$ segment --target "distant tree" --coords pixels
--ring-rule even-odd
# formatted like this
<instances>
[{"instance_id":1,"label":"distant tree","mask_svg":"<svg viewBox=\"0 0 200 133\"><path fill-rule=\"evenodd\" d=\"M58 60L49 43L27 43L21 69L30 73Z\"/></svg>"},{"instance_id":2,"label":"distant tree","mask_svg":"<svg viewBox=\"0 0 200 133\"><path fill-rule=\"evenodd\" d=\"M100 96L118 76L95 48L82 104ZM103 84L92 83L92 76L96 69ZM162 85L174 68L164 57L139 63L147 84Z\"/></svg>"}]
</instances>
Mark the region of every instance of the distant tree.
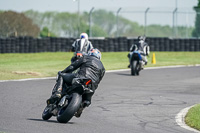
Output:
<instances>
[{"instance_id":1,"label":"distant tree","mask_svg":"<svg viewBox=\"0 0 200 133\"><path fill-rule=\"evenodd\" d=\"M40 37L56 37L56 35L54 33L50 32L48 28L46 27L44 27L42 31L40 33Z\"/></svg>"},{"instance_id":2,"label":"distant tree","mask_svg":"<svg viewBox=\"0 0 200 133\"><path fill-rule=\"evenodd\" d=\"M38 37L40 30L38 26L34 24L33 23L31 19L26 17L23 13L19 13L11 11L5 11L7 12L0 13L0 36L4 36L4 37L13 35L18 36L27 36Z\"/></svg>"},{"instance_id":3,"label":"distant tree","mask_svg":"<svg viewBox=\"0 0 200 133\"><path fill-rule=\"evenodd\" d=\"M192 33L193 37L200 37L200 0L198 0L198 5L194 7L194 9L196 12L196 17L195 24L195 28Z\"/></svg>"},{"instance_id":4,"label":"distant tree","mask_svg":"<svg viewBox=\"0 0 200 133\"><path fill-rule=\"evenodd\" d=\"M28 17L31 18L33 22L39 26L42 32L44 27L49 28L47 29L56 35L56 36L63 37L77 37L79 36L81 32L85 32L89 34L89 26L90 24L89 19L90 15L88 12L84 12L80 14L79 18L80 18L78 23L78 18L77 13L61 12L57 12L53 11L49 12L45 12L43 13L31 10L27 11L23 13ZM116 15L114 12L110 12L105 10L96 10L91 14L92 22L91 20L92 37L116 37L116 35L122 36L133 37L144 34L144 26L138 24L138 23L125 18L123 16L119 15L118 22L118 27L117 29L116 19ZM147 28L147 36L158 37L167 37L172 36L172 32L171 34L172 29L169 25L161 26L163 25L154 24L152 25L148 25ZM185 37L186 35L190 37L192 33L192 27L187 27L187 29L184 27L178 26L178 31L179 37ZM78 25L80 26L78 29Z\"/></svg>"}]
</instances>

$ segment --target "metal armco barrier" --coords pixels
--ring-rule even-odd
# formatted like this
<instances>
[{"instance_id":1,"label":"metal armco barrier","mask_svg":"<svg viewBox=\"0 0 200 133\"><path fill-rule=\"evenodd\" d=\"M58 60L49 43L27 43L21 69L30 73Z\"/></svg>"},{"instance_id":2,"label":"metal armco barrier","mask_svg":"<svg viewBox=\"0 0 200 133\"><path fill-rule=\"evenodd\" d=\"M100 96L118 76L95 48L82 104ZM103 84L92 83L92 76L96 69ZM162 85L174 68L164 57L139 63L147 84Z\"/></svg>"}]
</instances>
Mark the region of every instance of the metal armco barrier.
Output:
<instances>
[{"instance_id":1,"label":"metal armco barrier","mask_svg":"<svg viewBox=\"0 0 200 133\"><path fill-rule=\"evenodd\" d=\"M46 38L42 38L22 37L13 37L9 38L0 38L0 53L26 53L47 52L59 52L57 51L66 52L71 51L71 47L72 43L77 39L75 38L51 38L53 37ZM200 51L200 39L184 39L162 38L157 38L149 37L145 40L150 46L150 50L153 51ZM133 43L137 42L137 38L118 37L120 38L94 38L90 39L94 47L99 49L100 51L105 52L112 52L129 51L130 48Z\"/></svg>"}]
</instances>

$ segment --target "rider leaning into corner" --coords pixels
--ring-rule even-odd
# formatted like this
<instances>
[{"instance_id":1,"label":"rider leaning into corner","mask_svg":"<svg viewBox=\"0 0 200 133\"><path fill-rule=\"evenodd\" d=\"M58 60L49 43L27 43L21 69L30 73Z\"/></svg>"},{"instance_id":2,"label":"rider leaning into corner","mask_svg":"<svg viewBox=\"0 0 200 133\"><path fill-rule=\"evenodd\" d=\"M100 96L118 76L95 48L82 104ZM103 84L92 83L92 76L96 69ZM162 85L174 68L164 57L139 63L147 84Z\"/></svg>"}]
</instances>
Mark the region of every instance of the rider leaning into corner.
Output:
<instances>
[{"instance_id":1,"label":"rider leaning into corner","mask_svg":"<svg viewBox=\"0 0 200 133\"><path fill-rule=\"evenodd\" d=\"M148 56L150 52L150 50L149 46L145 41L145 37L139 36L138 35L137 43L133 44L132 45L130 49L130 54L129 52L128 57L130 60L130 56L133 51L137 50L141 55L142 59L144 62L145 63L140 66L144 67L142 66L147 65L148 61L146 56ZM127 66L130 67L130 65Z\"/></svg>"},{"instance_id":2,"label":"rider leaning into corner","mask_svg":"<svg viewBox=\"0 0 200 133\"><path fill-rule=\"evenodd\" d=\"M52 96L47 100L47 104L49 104L53 103L57 100L60 100L62 93L61 94L62 88L62 86L63 82L70 86L71 84L72 86L72 80L75 78L88 78L92 80L92 87L93 93L88 93L83 95L83 99L82 108L79 109L77 114L74 115L79 118L84 108L89 106L91 104L91 100L92 96L97 88L104 75L105 71L105 69L100 59L101 59L101 53L98 49L94 48L95 49L91 49L88 53L88 55L85 55L80 58L79 58L66 68L62 71L58 72L58 77L56 81L56 83L52 91ZM77 69L79 68L78 72L74 73L71 73L75 70Z\"/></svg>"},{"instance_id":3,"label":"rider leaning into corner","mask_svg":"<svg viewBox=\"0 0 200 133\"><path fill-rule=\"evenodd\" d=\"M80 39L77 39L72 45L72 52L74 52L74 56L72 57L71 62L73 62L78 58L83 55L88 54L88 53L93 47L92 43L88 40L88 35L85 33L81 33L80 35Z\"/></svg>"}]
</instances>

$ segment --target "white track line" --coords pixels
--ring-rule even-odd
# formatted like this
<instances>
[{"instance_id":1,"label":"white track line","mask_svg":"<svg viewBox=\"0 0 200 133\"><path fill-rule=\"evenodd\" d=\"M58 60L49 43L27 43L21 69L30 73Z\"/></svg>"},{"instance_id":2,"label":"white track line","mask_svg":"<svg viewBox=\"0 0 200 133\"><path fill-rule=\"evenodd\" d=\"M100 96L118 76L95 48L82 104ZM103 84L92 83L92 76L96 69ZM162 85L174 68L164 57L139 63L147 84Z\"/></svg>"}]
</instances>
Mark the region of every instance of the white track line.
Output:
<instances>
[{"instance_id":1,"label":"white track line","mask_svg":"<svg viewBox=\"0 0 200 133\"><path fill-rule=\"evenodd\" d=\"M194 105L183 109L177 114L175 118L176 122L179 126L188 130L191 131L198 133L200 133L200 131L197 130L186 125L185 122L185 117L189 109L193 107L194 106L196 105Z\"/></svg>"},{"instance_id":2,"label":"white track line","mask_svg":"<svg viewBox=\"0 0 200 133\"><path fill-rule=\"evenodd\" d=\"M170 66L156 67L148 67L143 70L156 69L171 68L173 68L185 67L200 66L200 64L195 64L197 65L184 65ZM44 78L29 78L25 79L11 80L0 80L0 82L4 82L15 81L23 81L36 80L51 79L57 78L55 77L46 77ZM126 71L130 71L130 69L122 69L118 70L110 70L106 71L106 73L117 72Z\"/></svg>"}]
</instances>

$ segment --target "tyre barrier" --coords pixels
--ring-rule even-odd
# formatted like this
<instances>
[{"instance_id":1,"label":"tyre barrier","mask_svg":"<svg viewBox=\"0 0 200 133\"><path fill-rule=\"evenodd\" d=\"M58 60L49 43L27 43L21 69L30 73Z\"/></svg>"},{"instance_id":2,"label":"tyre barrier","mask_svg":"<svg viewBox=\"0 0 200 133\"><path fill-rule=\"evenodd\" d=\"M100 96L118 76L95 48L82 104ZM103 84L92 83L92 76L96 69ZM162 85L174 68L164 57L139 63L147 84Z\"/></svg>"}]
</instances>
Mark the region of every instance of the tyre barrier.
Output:
<instances>
[{"instance_id":1,"label":"tyre barrier","mask_svg":"<svg viewBox=\"0 0 200 133\"><path fill-rule=\"evenodd\" d=\"M57 38L53 37L41 38L35 38L24 36L26 37L16 37L4 38L0 38L0 53L27 53L48 52L67 52L71 51L71 47L72 43L77 39L75 38ZM152 51L200 51L200 39L194 38L186 38L182 39L174 38L162 38L148 37L145 41L149 44L151 52ZM100 51L105 52L116 52L127 51L127 53L130 49L131 45L137 42L137 38L117 37L119 38L91 38L90 40L95 48L98 48Z\"/></svg>"}]
</instances>

